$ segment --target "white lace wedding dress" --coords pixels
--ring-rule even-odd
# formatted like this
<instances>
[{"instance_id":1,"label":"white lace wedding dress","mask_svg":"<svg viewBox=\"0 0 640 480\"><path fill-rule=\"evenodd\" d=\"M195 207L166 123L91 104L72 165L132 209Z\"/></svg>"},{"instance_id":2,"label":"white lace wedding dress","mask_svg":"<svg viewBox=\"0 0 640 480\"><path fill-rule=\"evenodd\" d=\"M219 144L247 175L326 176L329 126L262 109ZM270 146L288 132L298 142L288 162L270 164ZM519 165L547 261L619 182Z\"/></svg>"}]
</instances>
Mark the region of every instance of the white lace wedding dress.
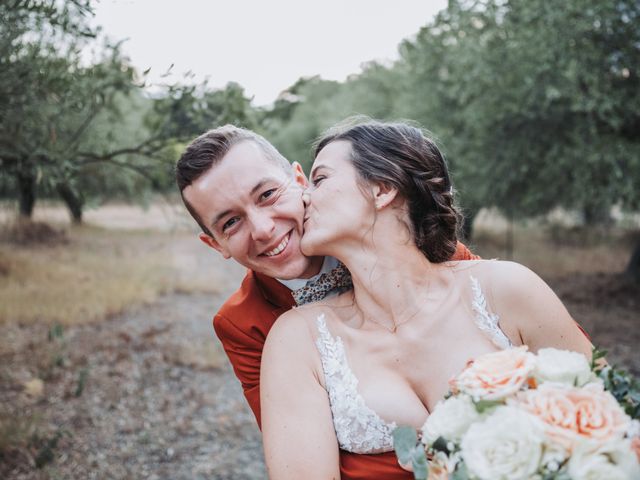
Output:
<instances>
[{"instance_id":1,"label":"white lace wedding dress","mask_svg":"<svg viewBox=\"0 0 640 480\"><path fill-rule=\"evenodd\" d=\"M386 422L367 406L363 398L358 391L358 380L349 367L343 343L340 337L333 337L327 327L324 315L320 315L317 319L318 336L316 344L320 353L336 434L340 448L350 452L364 454L381 453L393 450L392 432L398 426L393 422ZM499 349L511 348L511 342L500 328L498 316L489 312L487 308L487 302L476 278L470 277L473 296L472 304L475 323L492 341Z\"/></svg>"}]
</instances>

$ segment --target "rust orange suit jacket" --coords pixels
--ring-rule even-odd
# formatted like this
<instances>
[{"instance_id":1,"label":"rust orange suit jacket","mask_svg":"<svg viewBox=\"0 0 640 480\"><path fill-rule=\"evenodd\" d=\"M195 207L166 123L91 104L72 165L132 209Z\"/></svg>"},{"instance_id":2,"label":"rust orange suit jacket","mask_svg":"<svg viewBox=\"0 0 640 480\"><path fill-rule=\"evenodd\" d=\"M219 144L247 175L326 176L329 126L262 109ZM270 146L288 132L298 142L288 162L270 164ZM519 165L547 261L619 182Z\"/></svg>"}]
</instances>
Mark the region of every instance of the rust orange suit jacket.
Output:
<instances>
[{"instance_id":1,"label":"rust orange suit jacket","mask_svg":"<svg viewBox=\"0 0 640 480\"><path fill-rule=\"evenodd\" d=\"M240 287L224 304L214 318L213 326L227 354L236 375L240 381L246 398L260 427L261 421L260 398L260 366L263 347L268 333L277 318L283 313L293 307L294 303L290 290L277 280L249 270ZM354 454L340 450L340 460L341 480L351 480L374 478L381 480L412 480L414 475L399 468L394 452L371 455ZM478 259L463 245L459 243L453 259Z\"/></svg>"}]
</instances>

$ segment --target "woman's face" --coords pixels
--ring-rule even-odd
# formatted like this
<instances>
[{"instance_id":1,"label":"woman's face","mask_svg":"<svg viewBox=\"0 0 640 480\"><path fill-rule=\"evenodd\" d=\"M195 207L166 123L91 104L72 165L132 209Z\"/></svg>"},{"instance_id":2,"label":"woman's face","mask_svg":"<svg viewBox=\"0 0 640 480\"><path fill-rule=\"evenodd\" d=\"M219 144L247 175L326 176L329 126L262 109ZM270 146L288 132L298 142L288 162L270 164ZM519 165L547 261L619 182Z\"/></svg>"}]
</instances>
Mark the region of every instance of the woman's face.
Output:
<instances>
[{"instance_id":1,"label":"woman's face","mask_svg":"<svg viewBox=\"0 0 640 480\"><path fill-rule=\"evenodd\" d=\"M366 195L358 182L358 175L350 160L351 146L348 141L339 140L330 143L321 150L314 162L310 177L310 185L303 197L306 206L303 236L301 240L301 250L306 256L334 255L336 245L345 245L350 240L361 241L364 235L372 226L375 219L375 211L372 198Z\"/></svg>"}]
</instances>

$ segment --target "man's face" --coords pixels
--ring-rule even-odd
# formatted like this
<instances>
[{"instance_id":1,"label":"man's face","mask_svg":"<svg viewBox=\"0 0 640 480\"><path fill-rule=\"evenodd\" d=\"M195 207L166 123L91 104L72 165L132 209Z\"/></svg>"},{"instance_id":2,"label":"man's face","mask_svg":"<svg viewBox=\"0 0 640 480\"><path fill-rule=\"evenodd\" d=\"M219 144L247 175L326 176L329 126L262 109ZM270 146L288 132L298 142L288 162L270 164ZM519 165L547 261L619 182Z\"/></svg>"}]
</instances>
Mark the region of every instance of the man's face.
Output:
<instances>
[{"instance_id":1,"label":"man's face","mask_svg":"<svg viewBox=\"0 0 640 480\"><path fill-rule=\"evenodd\" d=\"M270 160L256 143L250 140L238 143L231 148L222 160L184 190L183 195L193 207L213 235L200 234L200 238L208 245L217 250L226 258L232 258L249 269L280 279L307 278L319 272L322 262L322 257L305 257L300 250L304 212L302 190L307 182L298 164L292 167L293 172L287 172L274 161Z\"/></svg>"}]
</instances>

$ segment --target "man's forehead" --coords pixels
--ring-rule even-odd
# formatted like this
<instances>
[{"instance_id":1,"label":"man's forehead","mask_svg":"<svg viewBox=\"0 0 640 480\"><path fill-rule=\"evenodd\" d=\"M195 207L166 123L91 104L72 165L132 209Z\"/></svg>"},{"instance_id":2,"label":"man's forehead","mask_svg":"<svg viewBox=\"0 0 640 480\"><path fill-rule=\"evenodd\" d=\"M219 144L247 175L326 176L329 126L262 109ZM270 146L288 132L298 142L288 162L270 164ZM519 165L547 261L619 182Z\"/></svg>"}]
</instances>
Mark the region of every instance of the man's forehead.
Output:
<instances>
[{"instance_id":1,"label":"man's forehead","mask_svg":"<svg viewBox=\"0 0 640 480\"><path fill-rule=\"evenodd\" d=\"M194 183L198 183L203 187L218 182L228 185L229 181L246 185L250 188L268 177L275 179L281 179L289 175L283 166L267 156L254 141L243 141L230 149L225 155Z\"/></svg>"}]
</instances>

